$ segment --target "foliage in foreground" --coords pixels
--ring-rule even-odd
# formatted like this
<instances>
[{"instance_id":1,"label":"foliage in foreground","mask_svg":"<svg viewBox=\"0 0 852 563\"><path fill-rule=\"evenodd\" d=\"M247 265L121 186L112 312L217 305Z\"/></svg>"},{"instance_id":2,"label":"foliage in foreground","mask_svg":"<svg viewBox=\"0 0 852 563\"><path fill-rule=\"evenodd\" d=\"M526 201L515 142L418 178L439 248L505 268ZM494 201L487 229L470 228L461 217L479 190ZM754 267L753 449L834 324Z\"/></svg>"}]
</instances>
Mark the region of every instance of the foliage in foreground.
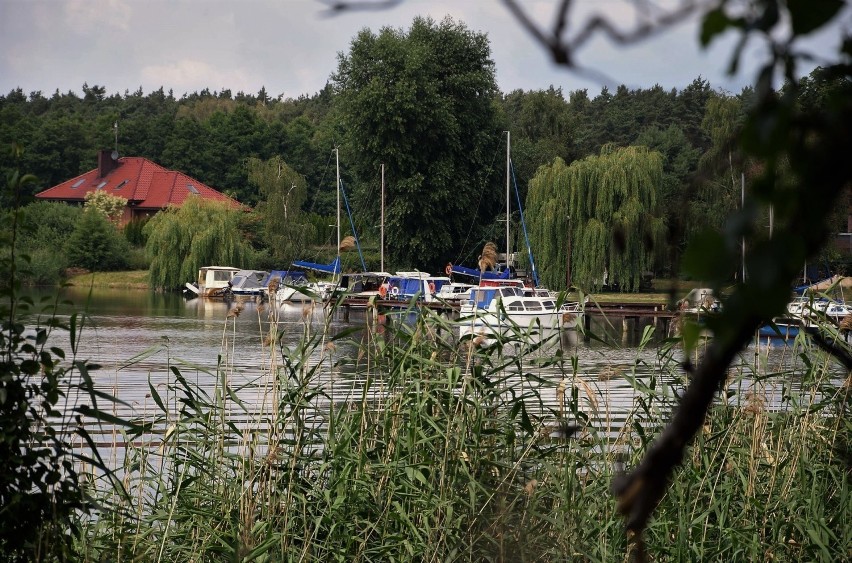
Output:
<instances>
[{"instance_id":1,"label":"foliage in foreground","mask_svg":"<svg viewBox=\"0 0 852 563\"><path fill-rule=\"evenodd\" d=\"M173 379L166 392L149 387L160 414L148 419L162 434L129 434L122 472L131 495L127 499L100 483L97 494L114 509L86 523L86 533L79 547L86 559L279 561L570 560L609 561L622 559L630 548L609 487L617 471L636 462L675 403L673 388L682 385L676 346L664 346L654 367L638 359L620 373L581 373L562 342L544 342L514 333L495 345L456 341L446 320L431 316L410 323L371 323L367 331L332 334L308 314L299 346L263 356L262 376L242 384L225 356L204 386L172 367ZM852 498L850 494L848 388L838 384L832 364L802 342L796 348L804 360L796 369L774 374L743 361L730 383L729 403L717 408L646 533L647 548L661 560L839 560L852 542ZM632 387L636 398L624 411L610 401L614 378ZM279 329L274 314L258 311L262 341L276 342Z\"/></svg>"},{"instance_id":2,"label":"foliage in foreground","mask_svg":"<svg viewBox=\"0 0 852 563\"><path fill-rule=\"evenodd\" d=\"M10 253L0 255L0 550L5 561L66 560L73 552L73 542L80 532L79 515L92 509L79 479L77 461L82 459L102 468L100 460L74 454L71 444L74 434L87 441L89 436L83 424L88 415L99 416L96 395L102 402L112 400L108 395L94 392L89 372L97 367L76 358L78 331L85 316L75 313L66 320L57 315L58 299L46 299L38 303L21 294L20 278L29 276L30 256L17 254L17 235L21 213L16 207L0 232L0 242ZM16 202L21 188L33 181L33 177L12 172L8 175L6 187ZM57 340L64 332L69 335L71 353L68 358ZM84 401L88 405L68 405L71 397Z\"/></svg>"}]
</instances>

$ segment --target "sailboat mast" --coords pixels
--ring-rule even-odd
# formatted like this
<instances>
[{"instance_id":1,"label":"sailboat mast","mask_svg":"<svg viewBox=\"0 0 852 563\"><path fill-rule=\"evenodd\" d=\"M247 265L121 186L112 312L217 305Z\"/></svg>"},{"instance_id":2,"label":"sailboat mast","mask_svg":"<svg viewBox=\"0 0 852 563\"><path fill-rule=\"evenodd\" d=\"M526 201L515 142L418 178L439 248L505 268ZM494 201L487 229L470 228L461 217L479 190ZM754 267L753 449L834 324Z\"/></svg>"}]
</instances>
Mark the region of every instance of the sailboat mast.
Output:
<instances>
[{"instance_id":1,"label":"sailboat mast","mask_svg":"<svg viewBox=\"0 0 852 563\"><path fill-rule=\"evenodd\" d=\"M384 190L385 186L384 177L385 166L382 162L381 169L381 212L380 235L380 271L384 273L384 201Z\"/></svg>"},{"instance_id":2,"label":"sailboat mast","mask_svg":"<svg viewBox=\"0 0 852 563\"><path fill-rule=\"evenodd\" d=\"M341 236L340 227L341 223L340 186L339 159L339 151L338 147L335 147L336 165L336 175L337 207L337 256L340 260L340 252ZM342 273L342 263L339 271Z\"/></svg>"},{"instance_id":3,"label":"sailboat mast","mask_svg":"<svg viewBox=\"0 0 852 563\"><path fill-rule=\"evenodd\" d=\"M511 248L510 247L510 177L510 131L506 131L507 136L506 159L506 268L509 269Z\"/></svg>"}]
</instances>

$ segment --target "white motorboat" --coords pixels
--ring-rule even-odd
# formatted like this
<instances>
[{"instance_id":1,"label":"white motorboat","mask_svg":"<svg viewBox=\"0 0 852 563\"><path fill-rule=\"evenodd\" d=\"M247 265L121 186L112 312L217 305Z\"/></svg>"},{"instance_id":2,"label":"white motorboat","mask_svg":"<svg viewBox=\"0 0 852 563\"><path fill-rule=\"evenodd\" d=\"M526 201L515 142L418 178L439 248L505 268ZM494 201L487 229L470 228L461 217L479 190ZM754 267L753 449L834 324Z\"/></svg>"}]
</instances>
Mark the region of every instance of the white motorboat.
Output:
<instances>
[{"instance_id":1,"label":"white motorboat","mask_svg":"<svg viewBox=\"0 0 852 563\"><path fill-rule=\"evenodd\" d=\"M468 298L461 306L459 312L460 335L481 334L492 336L496 334L504 334L513 328L550 330L555 329L576 329L583 317L583 309L580 303L576 302L559 303L558 297L548 290L523 287L522 282L502 282L478 286L470 290Z\"/></svg>"}]
</instances>

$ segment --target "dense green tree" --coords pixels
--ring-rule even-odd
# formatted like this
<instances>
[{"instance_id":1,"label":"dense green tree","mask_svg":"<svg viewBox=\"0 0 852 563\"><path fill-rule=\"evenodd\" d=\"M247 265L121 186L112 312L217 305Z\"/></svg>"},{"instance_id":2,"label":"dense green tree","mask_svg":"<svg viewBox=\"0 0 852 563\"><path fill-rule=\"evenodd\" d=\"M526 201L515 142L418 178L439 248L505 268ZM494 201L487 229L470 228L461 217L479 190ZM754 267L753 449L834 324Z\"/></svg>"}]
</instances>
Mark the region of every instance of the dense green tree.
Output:
<instances>
[{"instance_id":1,"label":"dense green tree","mask_svg":"<svg viewBox=\"0 0 852 563\"><path fill-rule=\"evenodd\" d=\"M564 289L569 275L573 284L586 289L599 289L600 285L618 283L623 290L638 290L643 272L652 266L654 247L664 242L665 224L659 215L657 196L663 173L663 156L642 146L622 148L606 145L599 156L587 157L568 166L561 159L541 168L530 183L526 206L531 243L535 251L541 283L555 289Z\"/></svg>"},{"instance_id":2,"label":"dense green tree","mask_svg":"<svg viewBox=\"0 0 852 563\"><path fill-rule=\"evenodd\" d=\"M69 266L79 267L92 271L112 271L127 268L130 245L124 237L101 211L92 207L83 212L73 231L65 244L65 249Z\"/></svg>"},{"instance_id":3,"label":"dense green tree","mask_svg":"<svg viewBox=\"0 0 852 563\"><path fill-rule=\"evenodd\" d=\"M723 96L713 96L708 100L701 124L704 134L710 141L707 150L701 155L698 167L699 174L692 204L688 209L689 225L688 234L694 234L704 228L708 227L721 230L730 214L741 206L741 177L745 172L746 164L736 142L737 137L743 125L744 113L742 101L735 97Z\"/></svg>"},{"instance_id":4,"label":"dense green tree","mask_svg":"<svg viewBox=\"0 0 852 563\"><path fill-rule=\"evenodd\" d=\"M365 28L352 41L349 52L339 57L338 69L333 78L349 147L340 157L354 175L360 210L369 217L367 224L377 225L380 209L378 193L380 165L386 165L385 229L388 235L387 253L392 263L433 269L458 255L460 241L464 241L473 225L491 220L500 202L491 166L500 137L496 122L494 102L497 91L487 36L473 32L448 18L437 24L432 19L416 18L408 31L384 27L378 35Z\"/></svg>"},{"instance_id":5,"label":"dense green tree","mask_svg":"<svg viewBox=\"0 0 852 563\"><path fill-rule=\"evenodd\" d=\"M263 199L256 210L262 219L262 232L263 246L269 249L269 257L277 264L287 266L303 252L306 242L313 239L312 226L303 218L302 206L306 197L306 182L303 176L294 171L279 156L263 161L252 157L247 161L249 180L256 185Z\"/></svg>"},{"instance_id":6,"label":"dense green tree","mask_svg":"<svg viewBox=\"0 0 852 563\"><path fill-rule=\"evenodd\" d=\"M552 162L557 156L568 162L579 156L575 139L576 132L575 117L569 110L569 104L564 98L561 90L552 86L546 90L524 92L520 90L513 91L502 99L505 124L503 128L511 131L512 137L511 157L515 176L522 198L526 196L526 186L542 163Z\"/></svg>"},{"instance_id":7,"label":"dense green tree","mask_svg":"<svg viewBox=\"0 0 852 563\"><path fill-rule=\"evenodd\" d=\"M177 119L173 124L171 134L165 142L158 162L169 169L177 170L203 181L209 174L207 167L208 163L212 158L204 126L195 119L185 117ZM210 183L214 187L218 187L217 183Z\"/></svg>"},{"instance_id":8,"label":"dense green tree","mask_svg":"<svg viewBox=\"0 0 852 563\"><path fill-rule=\"evenodd\" d=\"M82 214L82 208L61 203L38 201L22 207L18 219L19 223L17 247L20 254L27 254L30 259L27 269L19 278L22 282L32 285L56 285L62 278L64 271L68 266L68 257L65 251L65 242L71 237ZM11 221L11 217L4 217L3 221Z\"/></svg>"},{"instance_id":9,"label":"dense green tree","mask_svg":"<svg viewBox=\"0 0 852 563\"><path fill-rule=\"evenodd\" d=\"M150 260L150 283L154 288L167 289L181 287L185 282L196 279L199 267L211 265L224 265L238 267L249 267L251 258L251 248L239 227L241 211L232 208L223 203L192 197L187 199L181 207L171 207L155 215L144 228L144 233L147 237L146 252Z\"/></svg>"},{"instance_id":10,"label":"dense green tree","mask_svg":"<svg viewBox=\"0 0 852 563\"><path fill-rule=\"evenodd\" d=\"M95 153L87 139L83 121L73 116L54 115L49 118L44 119L40 127L34 131L30 144L25 147L22 163L38 177L40 186L47 187L57 184L85 172L90 161L95 160Z\"/></svg>"},{"instance_id":11,"label":"dense green tree","mask_svg":"<svg viewBox=\"0 0 852 563\"><path fill-rule=\"evenodd\" d=\"M680 127L674 124L663 130L653 126L642 132L635 142L663 155L663 174L657 194L660 209L668 229L668 245L657 245L655 273L664 273L669 276L675 273L679 254L685 244L685 234L688 230L683 211L691 207L687 196L691 193L690 187L694 181L693 177L700 155L699 151L691 145ZM672 254L666 254L667 249Z\"/></svg>"}]
</instances>

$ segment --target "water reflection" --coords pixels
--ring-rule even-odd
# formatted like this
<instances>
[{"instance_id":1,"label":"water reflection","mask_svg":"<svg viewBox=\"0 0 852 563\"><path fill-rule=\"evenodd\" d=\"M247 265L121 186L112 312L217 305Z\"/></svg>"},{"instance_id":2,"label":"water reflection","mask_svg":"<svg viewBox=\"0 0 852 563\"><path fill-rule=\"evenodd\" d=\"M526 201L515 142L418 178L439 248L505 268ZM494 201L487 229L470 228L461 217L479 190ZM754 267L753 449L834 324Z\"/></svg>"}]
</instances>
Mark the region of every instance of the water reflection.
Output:
<instances>
[{"instance_id":1,"label":"water reflection","mask_svg":"<svg viewBox=\"0 0 852 563\"><path fill-rule=\"evenodd\" d=\"M393 338L392 326L415 326L416 312L374 316L369 312L329 315L321 305L288 304L272 311L268 304L243 301L238 315L233 311L237 303L196 299L188 301L178 294L131 290L65 288L61 296L74 304L60 307L61 316L84 310L85 320L78 356L104 367L93 374L99 387L131 405L129 409L116 413L125 416L149 416L158 411L152 399L152 388L163 395L174 380L171 368L176 366L186 379L213 393L218 369L249 406L267 404L268 377L283 361L268 344L269 332L275 326L285 347L296 350L300 342L315 335L347 335L331 344L323 340L312 352L308 362L323 362L318 383L329 383L345 398L362 384L355 366L359 361L360 344L376 338ZM573 330L544 334L533 345L513 342L498 345L483 352L502 358L507 370L515 372L519 384L536 390L541 397L537 408L541 416L564 409L565 393L579 395L596 420L623 420L635 406L636 381L653 384L670 397L685 384L679 364L683 353L676 345L667 350L665 340L657 335L640 348L643 327L638 327L626 338L605 321L592 324L596 338L586 338ZM798 359L792 348L752 346L741 355L737 368L751 375L789 369ZM453 350L466 344L458 340L458 330L446 329L434 335ZM37 299L48 294L33 292ZM67 341L55 343L67 349Z\"/></svg>"}]
</instances>

